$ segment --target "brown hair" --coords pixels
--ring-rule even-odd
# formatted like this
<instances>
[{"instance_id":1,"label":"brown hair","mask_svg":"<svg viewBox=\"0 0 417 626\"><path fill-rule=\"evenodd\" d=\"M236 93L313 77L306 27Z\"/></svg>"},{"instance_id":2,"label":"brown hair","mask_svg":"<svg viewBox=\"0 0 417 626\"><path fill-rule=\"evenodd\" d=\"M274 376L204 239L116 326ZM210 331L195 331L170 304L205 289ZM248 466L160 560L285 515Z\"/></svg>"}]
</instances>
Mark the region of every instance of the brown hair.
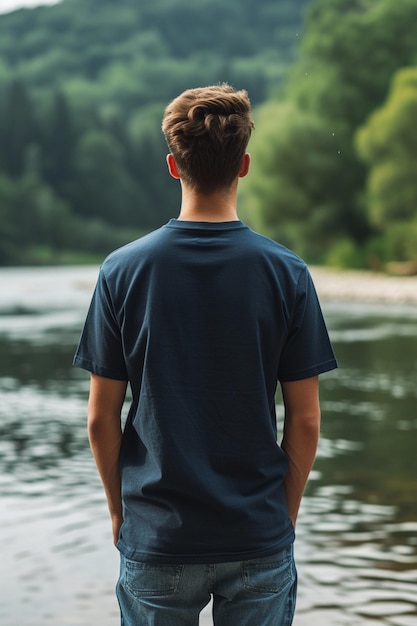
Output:
<instances>
[{"instance_id":1,"label":"brown hair","mask_svg":"<svg viewBox=\"0 0 417 626\"><path fill-rule=\"evenodd\" d=\"M174 158L181 178L191 187L202 193L210 193L216 190L228 188L239 173L243 157L254 125L248 95L245 90L236 91L228 84L186 90L166 107L162 124L162 129L170 151Z\"/></svg>"}]
</instances>

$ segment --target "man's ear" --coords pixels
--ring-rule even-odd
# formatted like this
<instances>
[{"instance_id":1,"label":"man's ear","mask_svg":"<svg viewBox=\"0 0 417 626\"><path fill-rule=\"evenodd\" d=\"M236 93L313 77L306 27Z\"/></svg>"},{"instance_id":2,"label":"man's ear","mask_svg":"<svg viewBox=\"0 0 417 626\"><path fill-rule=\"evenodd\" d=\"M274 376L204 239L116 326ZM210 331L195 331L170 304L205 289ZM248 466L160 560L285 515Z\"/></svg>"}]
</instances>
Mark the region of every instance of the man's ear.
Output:
<instances>
[{"instance_id":1,"label":"man's ear","mask_svg":"<svg viewBox=\"0 0 417 626\"><path fill-rule=\"evenodd\" d=\"M180 179L180 177L175 160L172 154L171 153L167 155L166 159L168 167L169 172L172 177L176 179Z\"/></svg>"},{"instance_id":2,"label":"man's ear","mask_svg":"<svg viewBox=\"0 0 417 626\"><path fill-rule=\"evenodd\" d=\"M249 170L250 162L250 154L246 152L242 159L241 168L239 172L239 177L245 177L247 174Z\"/></svg>"}]
</instances>

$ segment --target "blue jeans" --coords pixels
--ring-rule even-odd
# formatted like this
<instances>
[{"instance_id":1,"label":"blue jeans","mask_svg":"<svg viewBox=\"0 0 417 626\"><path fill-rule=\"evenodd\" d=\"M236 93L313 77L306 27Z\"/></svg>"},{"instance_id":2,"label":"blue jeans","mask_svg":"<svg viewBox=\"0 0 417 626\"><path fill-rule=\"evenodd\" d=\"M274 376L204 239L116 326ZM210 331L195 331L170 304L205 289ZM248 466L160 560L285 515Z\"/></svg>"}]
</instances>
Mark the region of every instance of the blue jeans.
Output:
<instances>
[{"instance_id":1,"label":"blue jeans","mask_svg":"<svg viewBox=\"0 0 417 626\"><path fill-rule=\"evenodd\" d=\"M293 554L293 545L279 553L269 557L244 561L210 564L156 564L133 561L121 556L121 570L117 588L117 596L121 608L121 626L198 626L200 613L213 596L213 619L215 626L291 626L295 608L297 577Z\"/></svg>"}]
</instances>

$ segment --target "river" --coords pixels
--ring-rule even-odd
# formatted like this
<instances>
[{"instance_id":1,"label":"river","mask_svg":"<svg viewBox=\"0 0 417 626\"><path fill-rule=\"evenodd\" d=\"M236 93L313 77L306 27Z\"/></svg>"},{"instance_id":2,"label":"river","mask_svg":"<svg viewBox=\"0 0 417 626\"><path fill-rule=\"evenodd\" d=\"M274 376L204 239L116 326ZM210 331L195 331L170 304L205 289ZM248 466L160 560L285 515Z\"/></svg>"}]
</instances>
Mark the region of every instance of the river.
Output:
<instances>
[{"instance_id":1,"label":"river","mask_svg":"<svg viewBox=\"0 0 417 626\"><path fill-rule=\"evenodd\" d=\"M92 626L117 626L118 612L114 592L119 559L111 541L105 501L87 442L85 417L89 375L70 366L97 272L96 267L0 269L0 625L5 626ZM340 368L321 377L323 423L319 451L299 516L296 547L299 576L299 598L294 626L417 626L417 306L326 301L322 304ZM209 607L202 614L201 624L210 624Z\"/></svg>"}]
</instances>

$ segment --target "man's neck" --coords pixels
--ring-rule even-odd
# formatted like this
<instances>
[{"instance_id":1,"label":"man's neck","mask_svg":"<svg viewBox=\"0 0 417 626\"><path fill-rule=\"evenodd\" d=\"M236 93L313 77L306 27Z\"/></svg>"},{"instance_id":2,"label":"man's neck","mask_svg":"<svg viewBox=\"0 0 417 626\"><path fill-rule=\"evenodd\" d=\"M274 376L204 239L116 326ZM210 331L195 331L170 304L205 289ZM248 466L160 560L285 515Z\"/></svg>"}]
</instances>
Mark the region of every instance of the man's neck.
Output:
<instances>
[{"instance_id":1,"label":"man's neck","mask_svg":"<svg viewBox=\"0 0 417 626\"><path fill-rule=\"evenodd\" d=\"M225 222L238 220L236 205L236 190L232 189L225 191L220 191L205 195L198 193L193 190L187 189L183 187L182 202L180 214L178 220L213 222Z\"/></svg>"}]
</instances>

